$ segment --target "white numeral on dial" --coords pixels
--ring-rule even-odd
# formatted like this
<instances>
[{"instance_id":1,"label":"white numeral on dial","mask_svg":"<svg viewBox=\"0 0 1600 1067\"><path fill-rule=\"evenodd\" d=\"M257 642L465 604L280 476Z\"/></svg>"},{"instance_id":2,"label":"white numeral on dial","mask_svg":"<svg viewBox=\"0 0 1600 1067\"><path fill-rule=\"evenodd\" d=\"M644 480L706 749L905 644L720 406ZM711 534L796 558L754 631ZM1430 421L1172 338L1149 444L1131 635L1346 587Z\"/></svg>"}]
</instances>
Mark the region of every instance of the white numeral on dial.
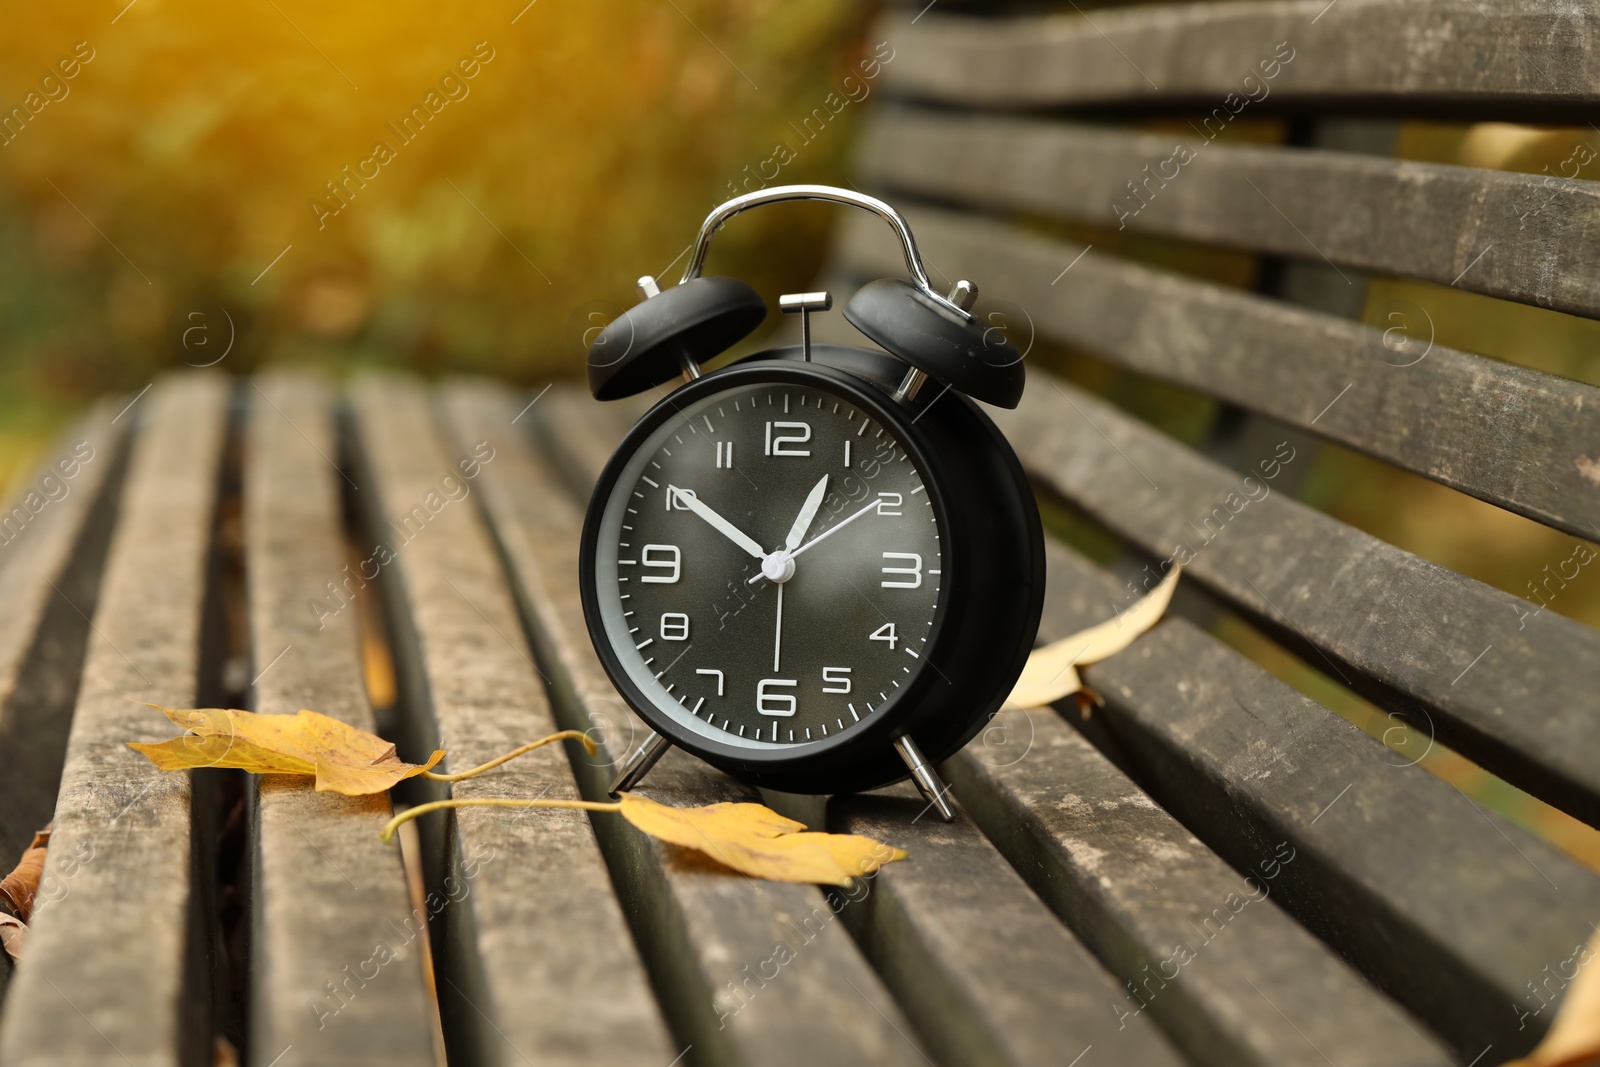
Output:
<instances>
[{"instance_id":1,"label":"white numeral on dial","mask_svg":"<svg viewBox=\"0 0 1600 1067\"><path fill-rule=\"evenodd\" d=\"M733 442L716 442L716 465L718 469L726 468L731 469L733 465Z\"/></svg>"},{"instance_id":2,"label":"white numeral on dial","mask_svg":"<svg viewBox=\"0 0 1600 1067\"><path fill-rule=\"evenodd\" d=\"M694 490L682 489L668 485L665 496L666 510L692 510L684 498L697 499L697 494Z\"/></svg>"},{"instance_id":3,"label":"white numeral on dial","mask_svg":"<svg viewBox=\"0 0 1600 1067\"><path fill-rule=\"evenodd\" d=\"M658 569L666 573L645 574L640 577L642 583L669 584L679 582L681 574L681 549L675 545L650 544L643 547L641 555L641 562L644 567Z\"/></svg>"},{"instance_id":4,"label":"white numeral on dial","mask_svg":"<svg viewBox=\"0 0 1600 1067\"><path fill-rule=\"evenodd\" d=\"M798 703L796 696L789 693L768 691L772 689L779 689L799 686L797 680L781 679L763 679L758 684L758 712L763 715L778 717L790 717L796 715Z\"/></svg>"},{"instance_id":5,"label":"white numeral on dial","mask_svg":"<svg viewBox=\"0 0 1600 1067\"><path fill-rule=\"evenodd\" d=\"M922 584L922 557L917 553L883 552L881 557L885 560L901 560L910 562L908 566L897 567L885 565L881 568L884 575L903 575L908 576L906 580L883 580L880 584L882 588L902 588L911 589L920 588Z\"/></svg>"},{"instance_id":6,"label":"white numeral on dial","mask_svg":"<svg viewBox=\"0 0 1600 1067\"><path fill-rule=\"evenodd\" d=\"M904 499L901 494L890 492L879 492L878 497L879 505L878 512L879 516L897 517L902 515L900 508Z\"/></svg>"},{"instance_id":7,"label":"white numeral on dial","mask_svg":"<svg viewBox=\"0 0 1600 1067\"><path fill-rule=\"evenodd\" d=\"M690 624L689 615L682 613L663 613L660 618L659 630L661 639L668 641L682 641L687 640L689 636Z\"/></svg>"},{"instance_id":8,"label":"white numeral on dial","mask_svg":"<svg viewBox=\"0 0 1600 1067\"><path fill-rule=\"evenodd\" d=\"M765 435L767 456L777 456L809 457L812 451L796 447L811 440L812 432L810 424L805 422L767 421ZM775 430L781 431L788 430L801 431L794 434L774 433Z\"/></svg>"},{"instance_id":9,"label":"white numeral on dial","mask_svg":"<svg viewBox=\"0 0 1600 1067\"><path fill-rule=\"evenodd\" d=\"M717 681L717 696L721 698L724 694L724 674L721 670L707 669L696 669L696 675L702 675L715 676Z\"/></svg>"},{"instance_id":10,"label":"white numeral on dial","mask_svg":"<svg viewBox=\"0 0 1600 1067\"><path fill-rule=\"evenodd\" d=\"M822 692L834 694L850 694L852 687L850 676L852 669L845 667L823 667L822 672L824 682L829 684L823 686Z\"/></svg>"},{"instance_id":11,"label":"white numeral on dial","mask_svg":"<svg viewBox=\"0 0 1600 1067\"><path fill-rule=\"evenodd\" d=\"M891 650L895 649L898 639L896 626L892 621L880 627L869 636L869 640L886 642Z\"/></svg>"}]
</instances>

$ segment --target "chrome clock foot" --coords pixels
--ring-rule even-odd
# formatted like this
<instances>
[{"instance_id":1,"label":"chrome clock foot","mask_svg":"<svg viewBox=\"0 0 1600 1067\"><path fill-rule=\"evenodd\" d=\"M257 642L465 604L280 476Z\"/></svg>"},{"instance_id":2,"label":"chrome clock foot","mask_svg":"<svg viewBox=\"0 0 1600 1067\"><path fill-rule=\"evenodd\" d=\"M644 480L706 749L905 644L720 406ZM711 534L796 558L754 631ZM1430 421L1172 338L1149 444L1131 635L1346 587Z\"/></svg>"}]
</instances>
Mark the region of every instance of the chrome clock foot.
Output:
<instances>
[{"instance_id":1,"label":"chrome clock foot","mask_svg":"<svg viewBox=\"0 0 1600 1067\"><path fill-rule=\"evenodd\" d=\"M903 736L894 740L894 747L904 761L920 792L938 812L943 821L953 821L954 814L946 798L949 790L909 736Z\"/></svg>"},{"instance_id":2,"label":"chrome clock foot","mask_svg":"<svg viewBox=\"0 0 1600 1067\"><path fill-rule=\"evenodd\" d=\"M608 791L610 796L615 797L620 793L635 788L671 746L671 742L661 734L652 733L628 760Z\"/></svg>"}]
</instances>

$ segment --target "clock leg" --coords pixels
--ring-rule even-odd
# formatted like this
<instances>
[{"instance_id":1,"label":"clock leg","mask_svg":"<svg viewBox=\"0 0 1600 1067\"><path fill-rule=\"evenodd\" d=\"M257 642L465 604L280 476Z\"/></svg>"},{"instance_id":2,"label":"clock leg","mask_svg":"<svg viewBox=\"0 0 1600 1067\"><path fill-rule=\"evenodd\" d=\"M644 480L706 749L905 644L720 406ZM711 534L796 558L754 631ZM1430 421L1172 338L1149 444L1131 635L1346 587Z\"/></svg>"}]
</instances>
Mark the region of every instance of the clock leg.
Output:
<instances>
[{"instance_id":1,"label":"clock leg","mask_svg":"<svg viewBox=\"0 0 1600 1067\"><path fill-rule=\"evenodd\" d=\"M894 741L895 749L906 764L913 780L924 797L945 822L953 821L953 812L946 798L950 788L942 782L934 768L928 763L920 750L909 736L901 736Z\"/></svg>"},{"instance_id":2,"label":"clock leg","mask_svg":"<svg viewBox=\"0 0 1600 1067\"><path fill-rule=\"evenodd\" d=\"M650 736L631 756L610 788L609 795L616 797L619 793L635 788L671 746L671 742L663 736L652 732Z\"/></svg>"}]
</instances>

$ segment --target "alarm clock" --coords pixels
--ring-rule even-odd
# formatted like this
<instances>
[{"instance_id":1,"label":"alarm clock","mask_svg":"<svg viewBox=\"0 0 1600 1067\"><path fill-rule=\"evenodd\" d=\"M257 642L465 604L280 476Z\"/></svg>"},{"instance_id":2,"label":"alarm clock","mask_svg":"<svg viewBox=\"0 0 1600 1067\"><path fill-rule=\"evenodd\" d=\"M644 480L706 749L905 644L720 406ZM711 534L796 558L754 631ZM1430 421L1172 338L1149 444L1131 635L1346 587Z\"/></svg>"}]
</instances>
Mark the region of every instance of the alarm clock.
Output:
<instances>
[{"instance_id":1,"label":"alarm clock","mask_svg":"<svg viewBox=\"0 0 1600 1067\"><path fill-rule=\"evenodd\" d=\"M999 708L1027 661L1044 599L1043 536L1033 493L1013 449L975 401L1015 408L1025 383L1021 355L1004 334L972 316L977 287L962 280L946 295L932 289L907 220L879 198L827 186L797 185L760 190L723 203L704 220L680 283L663 291L651 276L639 279L640 302L605 326L587 352L588 383L596 400L610 400L673 385L624 437L595 485L581 536L580 579L585 620L599 658L619 693L653 731L624 764L612 793L634 787L668 748L675 745L747 783L789 793L824 794L867 790L910 777L946 820L952 812L935 766L970 741ZM761 205L794 200L825 201L871 211L890 225L904 252L908 277L874 280L849 297L842 314L875 348L811 343L810 316L832 309L828 292L785 295L779 305L801 316L802 344L762 351L705 374L699 367L752 332L768 314L763 299L742 280L701 274L713 234L734 215Z\"/></svg>"}]
</instances>

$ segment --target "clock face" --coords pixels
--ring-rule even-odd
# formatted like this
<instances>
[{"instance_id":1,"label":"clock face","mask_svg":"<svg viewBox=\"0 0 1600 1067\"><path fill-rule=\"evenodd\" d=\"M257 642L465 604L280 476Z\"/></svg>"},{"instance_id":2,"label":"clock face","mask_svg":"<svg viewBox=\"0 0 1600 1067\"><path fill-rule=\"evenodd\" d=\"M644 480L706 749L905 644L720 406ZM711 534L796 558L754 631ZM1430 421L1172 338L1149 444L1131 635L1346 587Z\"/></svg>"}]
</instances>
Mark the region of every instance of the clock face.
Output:
<instances>
[{"instance_id":1,"label":"clock face","mask_svg":"<svg viewBox=\"0 0 1600 1067\"><path fill-rule=\"evenodd\" d=\"M924 668L942 610L942 530L924 473L895 430L819 375L816 385L784 380L736 386L679 406L623 461L598 524L592 577L606 641L635 688L682 731L743 750L777 750L827 742L884 714Z\"/></svg>"}]
</instances>

